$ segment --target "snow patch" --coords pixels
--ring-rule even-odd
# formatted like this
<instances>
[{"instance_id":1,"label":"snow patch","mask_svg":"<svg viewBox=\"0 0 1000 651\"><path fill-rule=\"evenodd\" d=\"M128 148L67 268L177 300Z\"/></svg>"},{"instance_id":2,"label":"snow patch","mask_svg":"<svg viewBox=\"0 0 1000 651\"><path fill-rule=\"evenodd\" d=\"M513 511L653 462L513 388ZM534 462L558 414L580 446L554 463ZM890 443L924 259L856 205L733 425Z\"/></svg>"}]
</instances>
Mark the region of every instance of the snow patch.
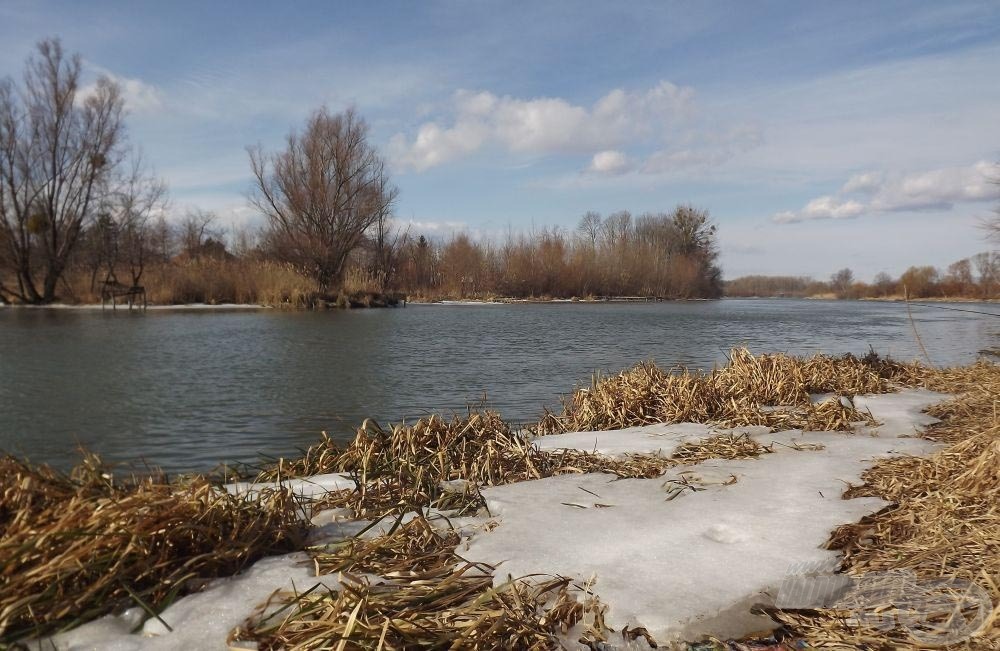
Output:
<instances>
[{"instance_id":1,"label":"snow patch","mask_svg":"<svg viewBox=\"0 0 1000 651\"><path fill-rule=\"evenodd\" d=\"M913 389L861 402L883 425L861 434L794 431L753 435L762 442L775 443L774 452L753 460L716 460L672 469L659 479L620 479L608 474L569 475L482 489L496 527L477 530L462 552L464 559L499 564L496 581L503 582L508 575L557 574L595 582L592 589L609 607L607 622L612 629L641 622L661 644L678 639L692 640L708 634L726 638L773 626L769 619L750 615L750 604L771 601L773 592L795 563L834 562L840 553L821 549L833 529L881 509L887 503L875 498L841 499L847 485L860 483L862 474L877 458L902 454L926 454L939 447L923 439L898 437L910 435L929 418L919 412L945 396ZM621 453L649 449L649 444L640 439ZM673 482L682 481L692 489L676 492Z\"/></svg>"},{"instance_id":2,"label":"snow patch","mask_svg":"<svg viewBox=\"0 0 1000 651\"><path fill-rule=\"evenodd\" d=\"M730 432L756 434L767 432L768 427L746 427L733 430L719 429L708 425L692 423L680 423L678 424L657 424L633 427L609 431L587 431L541 436L532 441L536 447L543 451L574 450L596 453L609 456L623 456L627 454L644 454L670 457L676 449L684 443L703 440L713 436Z\"/></svg>"},{"instance_id":3,"label":"snow patch","mask_svg":"<svg viewBox=\"0 0 1000 651\"><path fill-rule=\"evenodd\" d=\"M310 498L321 497L328 493L356 489L356 484L349 476L336 473L311 476L304 478L288 479L277 482L237 482L223 486L232 495L249 495L266 490L273 490L284 487L299 497Z\"/></svg>"},{"instance_id":4,"label":"snow patch","mask_svg":"<svg viewBox=\"0 0 1000 651\"><path fill-rule=\"evenodd\" d=\"M261 559L249 569L234 577L214 581L203 591L182 598L163 611L160 617L172 630L155 618L146 620L139 634L129 633L143 617L133 608L121 616L107 616L37 643L37 649L65 651L101 650L114 651L191 649L223 651L227 649L226 639L230 631L241 624L276 591L294 589L301 592L321 583L328 589L336 589L340 584L333 576L315 577L313 564L304 552Z\"/></svg>"}]
</instances>

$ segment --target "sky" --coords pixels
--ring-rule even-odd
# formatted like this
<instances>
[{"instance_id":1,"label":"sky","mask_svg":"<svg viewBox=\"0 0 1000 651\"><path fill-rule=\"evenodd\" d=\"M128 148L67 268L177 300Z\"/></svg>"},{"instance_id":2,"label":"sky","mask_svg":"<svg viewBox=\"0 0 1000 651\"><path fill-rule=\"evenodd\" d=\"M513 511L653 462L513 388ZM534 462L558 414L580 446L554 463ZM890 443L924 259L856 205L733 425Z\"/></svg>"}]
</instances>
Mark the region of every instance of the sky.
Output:
<instances>
[{"instance_id":1,"label":"sky","mask_svg":"<svg viewBox=\"0 0 1000 651\"><path fill-rule=\"evenodd\" d=\"M263 223L246 202L252 181L246 147L259 144L273 150L322 105L335 112L354 107L370 124L370 138L385 157L400 193L395 213L416 234L445 238L462 231L484 239L554 227L572 232L584 211L668 211L680 203L707 209L718 224L722 268L727 279L747 274L810 275L821 279L846 266L864 280L884 271L896 276L911 265L950 263L989 248L976 224L1000 205L1000 167L1000 2L982 2L490 2L483 0L408 2L67 2L0 0L0 75L18 77L37 40L55 36L84 59L86 83L107 74L125 89L130 140L169 187L172 219L193 208L213 210L224 227Z\"/></svg>"}]
</instances>

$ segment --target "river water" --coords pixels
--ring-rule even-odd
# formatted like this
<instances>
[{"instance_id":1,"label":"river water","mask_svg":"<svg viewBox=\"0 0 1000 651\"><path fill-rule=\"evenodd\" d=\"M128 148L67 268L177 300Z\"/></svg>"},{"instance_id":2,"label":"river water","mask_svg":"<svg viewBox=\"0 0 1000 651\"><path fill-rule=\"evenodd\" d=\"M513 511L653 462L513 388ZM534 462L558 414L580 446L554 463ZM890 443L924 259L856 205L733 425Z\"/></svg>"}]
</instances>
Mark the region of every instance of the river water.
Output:
<instances>
[{"instance_id":1,"label":"river water","mask_svg":"<svg viewBox=\"0 0 1000 651\"><path fill-rule=\"evenodd\" d=\"M559 396L588 381L594 371L615 371L645 359L706 369L723 360L729 347L746 344L755 352L863 354L870 348L905 360L921 357L914 326L934 365L966 364L1000 343L1000 318L941 308L1000 313L999 305L961 303L912 308L912 324L904 305L895 303L799 300L730 299L720 301L620 304L419 305L396 309L316 312L265 310L120 311L0 308L0 449L65 468L77 460L80 445L114 462L143 460L171 471L205 470L222 462L253 461L263 455L288 455L316 440L322 430L345 440L365 417L389 422L433 412L452 413L484 400L510 421L526 422L559 405Z\"/></svg>"}]
</instances>

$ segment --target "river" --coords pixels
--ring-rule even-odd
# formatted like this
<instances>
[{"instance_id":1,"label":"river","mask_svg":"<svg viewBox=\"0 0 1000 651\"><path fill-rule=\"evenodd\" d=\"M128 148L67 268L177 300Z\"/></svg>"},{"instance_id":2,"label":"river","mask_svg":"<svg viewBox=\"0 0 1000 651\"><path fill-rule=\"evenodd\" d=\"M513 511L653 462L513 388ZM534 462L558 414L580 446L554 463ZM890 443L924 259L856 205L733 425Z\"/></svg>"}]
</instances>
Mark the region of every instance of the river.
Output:
<instances>
[{"instance_id":1,"label":"river","mask_svg":"<svg viewBox=\"0 0 1000 651\"><path fill-rule=\"evenodd\" d=\"M367 416L382 422L416 418L423 414L463 412L469 404L484 401L515 423L538 419L543 407L558 408L559 397L600 371L614 371L648 358L667 366L678 364L707 369L724 360L729 347L746 344L755 352L863 354L870 348L903 359L922 358L914 328L935 365L965 364L1000 344L1000 319L958 310L1000 313L999 305L964 303L912 308L913 322L899 303L801 300L728 299L719 301L620 304L416 305L396 309L316 312L269 310L152 310L146 313L76 309L0 309L0 449L65 469L78 459L80 445L113 462L144 461L174 472L208 469L222 462L253 461L263 455L288 455L316 440L322 430L345 440Z\"/></svg>"}]
</instances>

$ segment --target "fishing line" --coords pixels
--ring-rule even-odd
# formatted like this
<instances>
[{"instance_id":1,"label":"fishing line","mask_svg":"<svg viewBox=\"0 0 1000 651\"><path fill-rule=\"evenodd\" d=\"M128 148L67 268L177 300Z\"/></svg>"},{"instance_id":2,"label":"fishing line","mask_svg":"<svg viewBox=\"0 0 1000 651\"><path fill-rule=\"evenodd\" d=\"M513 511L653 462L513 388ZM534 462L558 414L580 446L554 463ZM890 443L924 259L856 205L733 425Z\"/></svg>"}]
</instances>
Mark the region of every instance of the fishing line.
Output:
<instances>
[{"instance_id":1,"label":"fishing line","mask_svg":"<svg viewBox=\"0 0 1000 651\"><path fill-rule=\"evenodd\" d=\"M1000 314L996 313L986 312L961 308L949 307L938 305L920 303L909 301L906 302L909 305L953 311L963 312L996 317L1000 317Z\"/></svg>"}]
</instances>

